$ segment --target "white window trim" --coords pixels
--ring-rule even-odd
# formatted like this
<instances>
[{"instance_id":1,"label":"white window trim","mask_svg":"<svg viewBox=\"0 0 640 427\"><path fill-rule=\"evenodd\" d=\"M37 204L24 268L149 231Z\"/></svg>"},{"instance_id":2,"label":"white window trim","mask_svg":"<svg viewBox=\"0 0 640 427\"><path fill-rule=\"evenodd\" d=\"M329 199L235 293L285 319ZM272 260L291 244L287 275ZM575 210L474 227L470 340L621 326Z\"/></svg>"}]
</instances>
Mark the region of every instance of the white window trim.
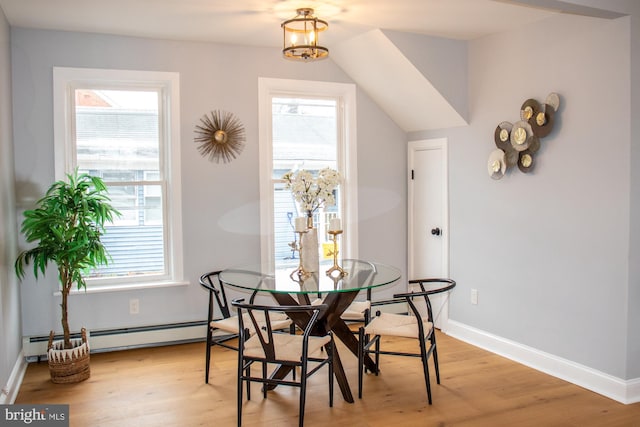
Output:
<instances>
[{"instance_id":1,"label":"white window trim","mask_svg":"<svg viewBox=\"0 0 640 427\"><path fill-rule=\"evenodd\" d=\"M171 72L117 70L82 68L53 67L53 94L55 175L57 181L65 178L66 174L75 169L73 162L75 146L72 142L75 130L67 126L73 113L70 100L75 86L86 84L92 86L103 85L107 88L117 87L121 89L129 86L133 88L145 87L162 89L163 102L169 113L169 123L160 122L161 129L169 138L169 154L162 157L168 164L164 165L166 171L171 174L167 182L167 196L164 201L164 209L170 219L166 227L166 264L169 268L167 277L157 278L152 277L133 279L128 284L120 280L110 283L104 280L87 279L88 288L93 287L97 291L131 289L144 287L184 286L181 197L180 144L179 73ZM91 287L91 281L96 283Z\"/></svg>"},{"instance_id":2,"label":"white window trim","mask_svg":"<svg viewBox=\"0 0 640 427\"><path fill-rule=\"evenodd\" d=\"M343 143L337 159L339 169L345 178L341 184L340 201L344 209L343 227L349 236L341 250L344 258L358 258L358 217L357 176L356 90L354 84L283 79L259 78L258 82L259 100L259 155L260 201L261 259L264 265L272 267L275 263L273 250L274 246L272 180L272 122L271 117L272 97L285 95L305 97L313 96L324 97L331 96L340 98L338 123L340 128L345 130L342 136Z\"/></svg>"}]
</instances>

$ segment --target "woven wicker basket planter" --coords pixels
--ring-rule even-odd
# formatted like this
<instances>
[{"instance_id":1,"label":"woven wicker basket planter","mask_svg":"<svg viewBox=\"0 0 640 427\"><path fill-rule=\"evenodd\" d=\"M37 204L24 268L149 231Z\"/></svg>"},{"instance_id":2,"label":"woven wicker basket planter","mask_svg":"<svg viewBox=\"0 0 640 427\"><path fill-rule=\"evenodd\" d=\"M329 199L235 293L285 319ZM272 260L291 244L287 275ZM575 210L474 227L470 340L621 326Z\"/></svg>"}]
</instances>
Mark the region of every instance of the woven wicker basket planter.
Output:
<instances>
[{"instance_id":1,"label":"woven wicker basket planter","mask_svg":"<svg viewBox=\"0 0 640 427\"><path fill-rule=\"evenodd\" d=\"M87 339L86 329L82 328L82 338L72 340L73 349L64 349L64 345L63 341L59 341L53 342L53 330L50 334L47 353L50 375L52 382L57 383L75 383L83 381L90 377L90 356L89 347Z\"/></svg>"}]
</instances>

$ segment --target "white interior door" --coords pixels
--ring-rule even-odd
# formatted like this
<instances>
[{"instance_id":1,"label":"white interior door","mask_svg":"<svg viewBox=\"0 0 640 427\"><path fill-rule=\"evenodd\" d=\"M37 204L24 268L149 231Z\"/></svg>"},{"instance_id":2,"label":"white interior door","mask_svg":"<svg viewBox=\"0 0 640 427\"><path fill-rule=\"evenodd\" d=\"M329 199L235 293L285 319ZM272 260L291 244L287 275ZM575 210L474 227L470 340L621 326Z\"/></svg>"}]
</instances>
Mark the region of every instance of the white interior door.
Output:
<instances>
[{"instance_id":1,"label":"white interior door","mask_svg":"<svg viewBox=\"0 0 640 427\"><path fill-rule=\"evenodd\" d=\"M415 141L409 142L408 159L409 172L408 195L408 233L409 255L408 270L410 279L448 277L449 270L448 247L448 198L447 141L443 138L429 140ZM446 330L448 315L448 294L439 294L430 297L436 326L442 330Z\"/></svg>"}]
</instances>

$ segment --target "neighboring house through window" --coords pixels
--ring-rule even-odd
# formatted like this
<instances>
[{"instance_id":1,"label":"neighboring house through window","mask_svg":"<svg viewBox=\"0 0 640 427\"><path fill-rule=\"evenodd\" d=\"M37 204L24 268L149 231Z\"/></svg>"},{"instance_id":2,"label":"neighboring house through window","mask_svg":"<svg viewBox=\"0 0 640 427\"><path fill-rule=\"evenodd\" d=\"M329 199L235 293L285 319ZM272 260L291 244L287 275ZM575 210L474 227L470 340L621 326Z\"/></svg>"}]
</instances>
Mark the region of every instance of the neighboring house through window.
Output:
<instances>
[{"instance_id":1,"label":"neighboring house through window","mask_svg":"<svg viewBox=\"0 0 640 427\"><path fill-rule=\"evenodd\" d=\"M290 245L297 237L294 231L294 218L305 215L296 204L282 177L287 171L304 169L316 172L325 167L337 169L344 179L336 192L336 205L315 212L314 221L317 228L320 245L328 242L327 226L330 218L341 217L345 232L340 239L340 257L357 257L357 198L355 112L355 86L350 84L260 78L259 84L261 235L262 239L261 248L262 261L268 265L297 265L298 255Z\"/></svg>"},{"instance_id":2,"label":"neighboring house through window","mask_svg":"<svg viewBox=\"0 0 640 427\"><path fill-rule=\"evenodd\" d=\"M108 225L102 240L112 259L108 265L99 267L87 275L88 290L107 287L166 284L182 282L182 254L179 139L179 77L177 73L64 68L55 67L54 72L54 106L56 177L60 179L74 169L101 177L107 186L112 203L122 214Z\"/></svg>"}]
</instances>

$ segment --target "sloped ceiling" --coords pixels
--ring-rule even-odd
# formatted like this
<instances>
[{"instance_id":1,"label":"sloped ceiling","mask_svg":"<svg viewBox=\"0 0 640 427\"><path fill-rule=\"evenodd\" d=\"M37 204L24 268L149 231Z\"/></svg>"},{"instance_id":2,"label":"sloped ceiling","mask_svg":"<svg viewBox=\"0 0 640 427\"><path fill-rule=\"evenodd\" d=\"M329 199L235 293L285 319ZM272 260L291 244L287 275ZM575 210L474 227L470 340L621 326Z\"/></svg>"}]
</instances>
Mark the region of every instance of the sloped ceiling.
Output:
<instances>
[{"instance_id":1,"label":"sloped ceiling","mask_svg":"<svg viewBox=\"0 0 640 427\"><path fill-rule=\"evenodd\" d=\"M331 58L406 132L463 126L467 125L466 90L459 102L453 102L444 96L442 88L434 86L434 80L424 73L428 72L416 61L412 62L405 51L381 30L372 30L344 42L332 48ZM448 76L447 86L466 88L466 49L458 50L464 58L453 58L454 61L461 61L465 66L453 70L453 75ZM441 61L446 58L435 58L431 61ZM425 36L424 41L428 43L429 37ZM453 59L449 55L447 64Z\"/></svg>"},{"instance_id":2,"label":"sloped ceiling","mask_svg":"<svg viewBox=\"0 0 640 427\"><path fill-rule=\"evenodd\" d=\"M410 132L464 126L468 124L467 85L467 41L440 38L429 35L374 29L332 46L331 57L405 132ZM604 19L614 19L625 15L621 13L560 0L496 0L496 2L533 8L540 8L557 12L587 16Z\"/></svg>"}]
</instances>

